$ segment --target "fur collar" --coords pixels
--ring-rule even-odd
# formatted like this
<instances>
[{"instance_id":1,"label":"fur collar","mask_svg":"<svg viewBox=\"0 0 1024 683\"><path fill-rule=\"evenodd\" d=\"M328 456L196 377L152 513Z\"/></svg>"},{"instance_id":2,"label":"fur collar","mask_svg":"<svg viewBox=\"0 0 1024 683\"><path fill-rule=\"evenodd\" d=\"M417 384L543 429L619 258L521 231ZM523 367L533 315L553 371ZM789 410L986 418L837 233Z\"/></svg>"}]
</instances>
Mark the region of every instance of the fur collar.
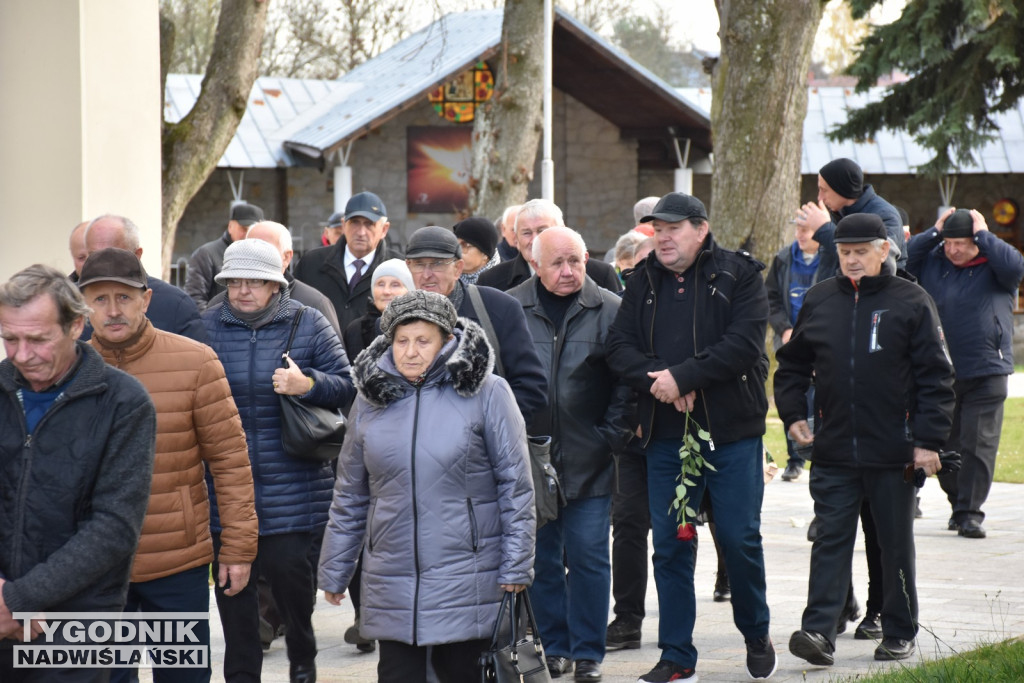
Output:
<instances>
[{"instance_id":1,"label":"fur collar","mask_svg":"<svg viewBox=\"0 0 1024 683\"><path fill-rule=\"evenodd\" d=\"M429 372L425 384L429 385L451 382L455 390L460 396L469 397L476 395L481 389L485 379L492 372L494 365L494 353L481 326L467 318L459 318L455 331L454 348L443 348L441 352L443 363L436 363ZM389 353L391 346L382 334L357 356L352 367L352 377L359 394L371 405L382 408L412 391L412 385L397 373Z\"/></svg>"}]
</instances>

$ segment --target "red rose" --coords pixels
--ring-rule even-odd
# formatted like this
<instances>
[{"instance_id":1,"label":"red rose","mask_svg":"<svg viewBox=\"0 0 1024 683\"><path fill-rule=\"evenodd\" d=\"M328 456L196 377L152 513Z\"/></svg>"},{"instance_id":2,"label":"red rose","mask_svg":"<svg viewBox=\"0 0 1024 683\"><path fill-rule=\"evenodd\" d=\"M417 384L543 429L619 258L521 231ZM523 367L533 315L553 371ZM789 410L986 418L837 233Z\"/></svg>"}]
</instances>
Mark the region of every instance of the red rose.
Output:
<instances>
[{"instance_id":1,"label":"red rose","mask_svg":"<svg viewBox=\"0 0 1024 683\"><path fill-rule=\"evenodd\" d=\"M677 539L683 541L690 541L696 539L697 533L695 526L691 523L678 526Z\"/></svg>"}]
</instances>

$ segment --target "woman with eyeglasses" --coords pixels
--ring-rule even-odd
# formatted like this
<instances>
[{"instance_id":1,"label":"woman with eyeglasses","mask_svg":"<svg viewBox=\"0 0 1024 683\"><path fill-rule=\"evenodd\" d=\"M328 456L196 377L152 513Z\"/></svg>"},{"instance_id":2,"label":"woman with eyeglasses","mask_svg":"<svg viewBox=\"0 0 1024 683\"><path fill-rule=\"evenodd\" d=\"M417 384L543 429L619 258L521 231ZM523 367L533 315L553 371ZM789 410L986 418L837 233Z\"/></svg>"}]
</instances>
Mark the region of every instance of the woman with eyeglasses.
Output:
<instances>
[{"instance_id":1,"label":"woman with eyeglasses","mask_svg":"<svg viewBox=\"0 0 1024 683\"><path fill-rule=\"evenodd\" d=\"M234 241L225 251L222 270L214 279L227 287L227 300L204 311L203 318L212 346L222 362L245 430L254 480L259 531L258 553L252 571L267 579L286 628L285 639L292 683L310 683L316 679L316 645L311 620L315 590L315 567L331 500L334 475L331 465L297 460L285 454L281 443L279 394L293 395L305 402L334 409L346 407L355 395L345 350L334 329L321 313L290 299L279 250L260 239ZM260 679L262 660L256 582L252 582L239 594L228 597L220 587L215 591L225 636L224 678ZM219 521L215 491L210 491L215 550L219 552ZM302 312L289 354L284 355L293 323Z\"/></svg>"}]
</instances>

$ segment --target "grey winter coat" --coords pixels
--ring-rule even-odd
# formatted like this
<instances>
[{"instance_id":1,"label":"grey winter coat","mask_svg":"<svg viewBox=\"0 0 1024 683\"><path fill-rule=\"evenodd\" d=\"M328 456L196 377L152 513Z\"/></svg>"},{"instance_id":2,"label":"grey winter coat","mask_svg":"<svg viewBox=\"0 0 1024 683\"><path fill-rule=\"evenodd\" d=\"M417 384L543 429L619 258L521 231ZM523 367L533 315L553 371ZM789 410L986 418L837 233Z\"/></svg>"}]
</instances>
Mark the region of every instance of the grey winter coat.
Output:
<instances>
[{"instance_id":1,"label":"grey winter coat","mask_svg":"<svg viewBox=\"0 0 1024 683\"><path fill-rule=\"evenodd\" d=\"M490 637L504 585L532 583L535 536L533 489L523 420L507 382L492 373L493 354L479 325L461 317L453 339L445 344L419 388L398 374L387 339L379 336L356 360L352 372L359 394L351 414L320 558L319 587L338 594L348 588L361 548L363 552L360 623L363 637L423 645L457 642Z\"/></svg>"}]
</instances>

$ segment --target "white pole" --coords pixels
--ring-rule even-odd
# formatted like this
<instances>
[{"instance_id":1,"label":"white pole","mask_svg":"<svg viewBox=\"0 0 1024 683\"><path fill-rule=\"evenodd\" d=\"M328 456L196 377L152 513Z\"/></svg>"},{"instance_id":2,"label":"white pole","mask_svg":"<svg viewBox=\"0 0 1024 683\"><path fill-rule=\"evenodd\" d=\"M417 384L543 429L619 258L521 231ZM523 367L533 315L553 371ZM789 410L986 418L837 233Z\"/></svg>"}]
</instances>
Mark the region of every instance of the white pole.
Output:
<instances>
[{"instance_id":1,"label":"white pole","mask_svg":"<svg viewBox=\"0 0 1024 683\"><path fill-rule=\"evenodd\" d=\"M552 0L544 0L544 35L543 96L543 145L542 174L542 198L554 202L554 163L552 157L552 75L553 53L552 45L553 39L553 5Z\"/></svg>"}]
</instances>

